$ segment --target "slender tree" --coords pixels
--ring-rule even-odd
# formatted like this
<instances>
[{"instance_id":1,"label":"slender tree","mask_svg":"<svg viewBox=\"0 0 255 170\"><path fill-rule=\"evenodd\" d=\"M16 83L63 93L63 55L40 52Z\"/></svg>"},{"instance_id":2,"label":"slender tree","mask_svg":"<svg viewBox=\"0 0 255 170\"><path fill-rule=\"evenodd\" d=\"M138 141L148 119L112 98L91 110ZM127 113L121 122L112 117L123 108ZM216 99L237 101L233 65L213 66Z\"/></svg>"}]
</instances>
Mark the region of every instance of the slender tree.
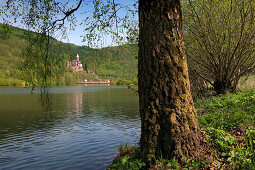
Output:
<instances>
[{"instance_id":1,"label":"slender tree","mask_svg":"<svg viewBox=\"0 0 255 170\"><path fill-rule=\"evenodd\" d=\"M140 142L143 161L145 161L147 166L151 168L155 165L156 159L162 156L167 159L176 158L180 163L185 158L190 158L199 157L196 151L201 145L201 135L193 102L190 90L190 84L188 74L187 62L185 55L182 28L181 0L139 0L139 50L138 73L139 95L141 122L141 137Z\"/></svg>"}]
</instances>

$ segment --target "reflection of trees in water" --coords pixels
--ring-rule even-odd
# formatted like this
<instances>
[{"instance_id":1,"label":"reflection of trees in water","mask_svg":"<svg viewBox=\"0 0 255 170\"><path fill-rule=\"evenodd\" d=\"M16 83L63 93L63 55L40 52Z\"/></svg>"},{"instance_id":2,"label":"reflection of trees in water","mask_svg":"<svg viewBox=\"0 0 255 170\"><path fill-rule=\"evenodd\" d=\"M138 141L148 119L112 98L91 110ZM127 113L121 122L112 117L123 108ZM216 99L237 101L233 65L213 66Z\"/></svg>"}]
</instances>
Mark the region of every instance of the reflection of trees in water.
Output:
<instances>
[{"instance_id":1,"label":"reflection of trees in water","mask_svg":"<svg viewBox=\"0 0 255 170\"><path fill-rule=\"evenodd\" d=\"M79 113L85 115L90 115L95 114L94 116L116 117L121 115L131 119L136 118L137 118L138 114L137 115L138 107L138 100L137 96L134 95L132 91L131 91L126 88L114 88L110 87L112 88L105 88L105 90L97 91L91 91L70 93L66 94L67 107L67 111L69 114L74 113Z\"/></svg>"},{"instance_id":2,"label":"reflection of trees in water","mask_svg":"<svg viewBox=\"0 0 255 170\"><path fill-rule=\"evenodd\" d=\"M29 93L24 95L12 95L0 96L0 139L6 138L10 135L17 134L35 133L37 132L41 134L45 133L57 124L65 116L64 112L45 112L46 108L43 108L42 103L42 97L38 94L30 95ZM52 102L50 106L52 108Z\"/></svg>"},{"instance_id":3,"label":"reflection of trees in water","mask_svg":"<svg viewBox=\"0 0 255 170\"><path fill-rule=\"evenodd\" d=\"M57 94L49 95L49 92L45 97L44 105L42 105L41 96L39 94L29 95L30 94L22 95L7 95L4 97L0 96L0 140L14 134L38 133L45 133L65 121L65 123L70 123L79 119L79 122L84 123L91 121L106 124L116 124L115 128L121 124L127 124L139 121L138 108L138 98L130 90L121 88L104 88L106 90L89 92L79 92L64 94ZM42 107L50 104L51 112L45 112L46 108Z\"/></svg>"},{"instance_id":4,"label":"reflection of trees in water","mask_svg":"<svg viewBox=\"0 0 255 170\"><path fill-rule=\"evenodd\" d=\"M70 113L80 113L82 111L83 103L83 93L69 93L71 94L67 94L67 112Z\"/></svg>"},{"instance_id":5,"label":"reflection of trees in water","mask_svg":"<svg viewBox=\"0 0 255 170\"><path fill-rule=\"evenodd\" d=\"M82 112L87 115L91 115L91 114L95 117L102 117L111 119L115 120L119 120L125 118L123 121L125 120L132 119L139 119L138 108L138 97L133 94L133 92L125 88L106 88L108 89L104 91L92 92L84 93L83 96L83 100L86 100L86 103L83 103L83 108Z\"/></svg>"},{"instance_id":6,"label":"reflection of trees in water","mask_svg":"<svg viewBox=\"0 0 255 170\"><path fill-rule=\"evenodd\" d=\"M43 87L41 88L40 89L40 99L41 105L43 110L47 113L52 111L52 94L50 92L50 88L48 87Z\"/></svg>"}]
</instances>

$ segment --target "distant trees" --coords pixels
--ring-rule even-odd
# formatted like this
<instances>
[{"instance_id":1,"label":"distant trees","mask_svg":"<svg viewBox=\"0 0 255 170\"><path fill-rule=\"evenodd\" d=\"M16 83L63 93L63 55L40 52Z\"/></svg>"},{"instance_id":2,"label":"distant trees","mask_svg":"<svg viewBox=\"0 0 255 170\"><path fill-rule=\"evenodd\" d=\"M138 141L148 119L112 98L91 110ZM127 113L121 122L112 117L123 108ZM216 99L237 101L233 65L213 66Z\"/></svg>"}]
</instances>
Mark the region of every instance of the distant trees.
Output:
<instances>
[{"instance_id":1,"label":"distant trees","mask_svg":"<svg viewBox=\"0 0 255 170\"><path fill-rule=\"evenodd\" d=\"M5 40L9 38L11 33L10 29L10 25L7 23L3 23L5 24L0 24L0 34L1 38L5 39Z\"/></svg>"},{"instance_id":2,"label":"distant trees","mask_svg":"<svg viewBox=\"0 0 255 170\"><path fill-rule=\"evenodd\" d=\"M87 63L84 63L84 69L88 74L88 67Z\"/></svg>"},{"instance_id":3,"label":"distant trees","mask_svg":"<svg viewBox=\"0 0 255 170\"><path fill-rule=\"evenodd\" d=\"M255 29L254 25L255 7L255 2L252 0L226 0L222 1L216 0L183 0L184 30L185 43L189 64L191 67L193 76L198 76L212 85L217 93L221 93L232 92L236 90L240 79L243 76L248 76L255 71Z\"/></svg>"}]
</instances>

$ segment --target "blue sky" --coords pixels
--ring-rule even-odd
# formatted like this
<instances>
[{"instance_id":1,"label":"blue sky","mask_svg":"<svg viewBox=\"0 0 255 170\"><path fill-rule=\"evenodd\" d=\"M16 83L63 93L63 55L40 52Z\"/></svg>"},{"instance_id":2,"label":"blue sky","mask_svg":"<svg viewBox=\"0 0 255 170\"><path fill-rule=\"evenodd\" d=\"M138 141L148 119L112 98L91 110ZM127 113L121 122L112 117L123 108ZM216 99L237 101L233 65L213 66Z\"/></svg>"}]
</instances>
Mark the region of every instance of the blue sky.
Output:
<instances>
[{"instance_id":1,"label":"blue sky","mask_svg":"<svg viewBox=\"0 0 255 170\"><path fill-rule=\"evenodd\" d=\"M61 37L61 36L60 32L56 32L55 35L57 39L62 41L63 42L72 43L78 45L87 45L87 43L81 41L84 39L81 36L85 34L84 31L84 26L80 25L85 17L91 15L94 9L93 2L93 0L85 0L86 4L86 6L84 2L83 4L74 14L76 18L77 22L76 23L75 30L72 30L68 29L67 32L67 37L65 38ZM104 35L99 41L97 45L98 47L113 46L118 45L112 40L111 36ZM135 0L115 0L115 3L119 3L123 5L129 5L133 4L137 1ZM77 5L78 1L79 0L64 0L60 1L60 0L58 1L62 3L69 2L68 7L72 8L73 7ZM19 27L24 28L24 24L23 26L20 21L19 19L16 23L12 25ZM117 14L119 16L124 16L124 10L120 10ZM0 7L7 1L5 0L0 0ZM69 24L71 23L66 22L65 26L70 29ZM107 3L107 1L113 2L111 1L113 0L102 0L103 3ZM3 20L3 17L0 16L0 21L2 24ZM10 19L4 18L10 21L14 21L11 17ZM83 14L86 10L87 14Z\"/></svg>"}]
</instances>

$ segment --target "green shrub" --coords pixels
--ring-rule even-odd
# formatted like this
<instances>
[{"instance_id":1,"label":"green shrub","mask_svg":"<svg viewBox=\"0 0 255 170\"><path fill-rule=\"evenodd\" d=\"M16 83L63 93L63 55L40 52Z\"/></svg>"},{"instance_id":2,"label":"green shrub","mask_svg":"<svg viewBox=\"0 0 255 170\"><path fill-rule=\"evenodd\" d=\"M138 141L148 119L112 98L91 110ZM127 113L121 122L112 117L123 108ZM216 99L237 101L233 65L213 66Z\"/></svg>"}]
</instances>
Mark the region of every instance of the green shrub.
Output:
<instances>
[{"instance_id":1,"label":"green shrub","mask_svg":"<svg viewBox=\"0 0 255 170\"><path fill-rule=\"evenodd\" d=\"M0 77L1 79L5 79L6 77L6 76L3 72L2 73L0 69Z\"/></svg>"},{"instance_id":2,"label":"green shrub","mask_svg":"<svg viewBox=\"0 0 255 170\"><path fill-rule=\"evenodd\" d=\"M12 79L14 80L10 80L10 83L12 87L21 87L25 85L24 81L16 79Z\"/></svg>"},{"instance_id":3,"label":"green shrub","mask_svg":"<svg viewBox=\"0 0 255 170\"><path fill-rule=\"evenodd\" d=\"M70 74L66 74L65 77L65 84L69 86L72 85L74 85L76 81L75 77L74 76Z\"/></svg>"},{"instance_id":4,"label":"green shrub","mask_svg":"<svg viewBox=\"0 0 255 170\"><path fill-rule=\"evenodd\" d=\"M66 82L64 77L62 78L58 78L56 81L56 85L61 86L67 85L66 84Z\"/></svg>"},{"instance_id":5,"label":"green shrub","mask_svg":"<svg viewBox=\"0 0 255 170\"><path fill-rule=\"evenodd\" d=\"M10 80L8 79L0 79L0 86L11 86Z\"/></svg>"},{"instance_id":6,"label":"green shrub","mask_svg":"<svg viewBox=\"0 0 255 170\"><path fill-rule=\"evenodd\" d=\"M115 84L118 85L137 85L138 83L138 82L137 78L134 78L130 80L125 80L122 78L120 78L116 80Z\"/></svg>"},{"instance_id":7,"label":"green shrub","mask_svg":"<svg viewBox=\"0 0 255 170\"><path fill-rule=\"evenodd\" d=\"M139 78L135 77L131 80L132 82L132 84L137 85L138 85L138 79Z\"/></svg>"},{"instance_id":8,"label":"green shrub","mask_svg":"<svg viewBox=\"0 0 255 170\"><path fill-rule=\"evenodd\" d=\"M125 81L121 78L116 81L116 85L125 85Z\"/></svg>"}]
</instances>

